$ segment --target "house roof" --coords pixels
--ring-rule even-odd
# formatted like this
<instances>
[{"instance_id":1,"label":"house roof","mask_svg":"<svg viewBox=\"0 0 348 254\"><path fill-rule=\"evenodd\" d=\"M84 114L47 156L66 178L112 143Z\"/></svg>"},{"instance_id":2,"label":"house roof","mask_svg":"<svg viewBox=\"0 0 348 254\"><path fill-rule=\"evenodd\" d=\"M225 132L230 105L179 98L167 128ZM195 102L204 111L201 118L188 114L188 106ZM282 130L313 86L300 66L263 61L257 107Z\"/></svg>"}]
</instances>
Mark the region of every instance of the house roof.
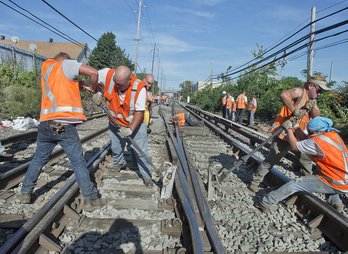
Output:
<instances>
[{"instance_id":1,"label":"house roof","mask_svg":"<svg viewBox=\"0 0 348 254\"><path fill-rule=\"evenodd\" d=\"M16 47L27 51L31 51L28 46L32 43L36 45L37 49L36 53L40 55L44 56L48 58L52 58L60 52L65 52L69 54L72 59L77 59L78 57L84 49L84 48L81 47L73 43L69 42L54 42L36 41L32 41L20 40L16 45ZM0 44L1 43L9 45L13 45L14 43L10 40L0 40ZM83 45L87 46L87 44L85 43L80 43Z\"/></svg>"}]
</instances>

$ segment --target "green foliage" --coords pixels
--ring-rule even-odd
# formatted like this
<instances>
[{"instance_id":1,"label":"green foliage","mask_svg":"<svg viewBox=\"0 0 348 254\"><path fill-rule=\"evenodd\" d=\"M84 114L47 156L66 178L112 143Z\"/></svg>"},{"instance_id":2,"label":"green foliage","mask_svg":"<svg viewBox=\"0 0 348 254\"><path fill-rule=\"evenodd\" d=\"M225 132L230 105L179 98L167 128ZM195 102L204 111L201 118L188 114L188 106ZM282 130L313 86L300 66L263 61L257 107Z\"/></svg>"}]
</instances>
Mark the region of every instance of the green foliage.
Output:
<instances>
[{"instance_id":1,"label":"green foliage","mask_svg":"<svg viewBox=\"0 0 348 254\"><path fill-rule=\"evenodd\" d=\"M2 99L0 103L0 117L12 117L30 115L34 116L38 116L40 108L41 91L39 81L39 74L34 71L26 71L19 65L15 65L10 63L6 64L0 65L0 95Z\"/></svg>"},{"instance_id":2,"label":"green foliage","mask_svg":"<svg viewBox=\"0 0 348 254\"><path fill-rule=\"evenodd\" d=\"M181 89L181 94L183 97L185 101L189 95L190 96L191 96L193 92L193 82L191 81L184 81L184 82L179 85L179 86Z\"/></svg>"},{"instance_id":3,"label":"green foliage","mask_svg":"<svg viewBox=\"0 0 348 254\"><path fill-rule=\"evenodd\" d=\"M132 71L134 68L128 55L120 47L116 45L116 36L111 32L107 32L102 35L98 41L96 48L94 48L90 57L89 62L91 66L99 70L100 69L109 67L110 68L114 68L118 66L123 65L128 66Z\"/></svg>"}]
</instances>

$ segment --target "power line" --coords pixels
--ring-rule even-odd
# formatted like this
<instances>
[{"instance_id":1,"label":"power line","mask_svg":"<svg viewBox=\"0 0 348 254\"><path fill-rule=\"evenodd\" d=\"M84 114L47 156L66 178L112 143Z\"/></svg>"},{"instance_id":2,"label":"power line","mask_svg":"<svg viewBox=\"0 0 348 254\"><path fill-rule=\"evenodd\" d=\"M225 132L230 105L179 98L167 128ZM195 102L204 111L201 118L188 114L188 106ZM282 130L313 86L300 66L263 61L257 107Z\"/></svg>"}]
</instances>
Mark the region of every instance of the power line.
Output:
<instances>
[{"instance_id":1,"label":"power line","mask_svg":"<svg viewBox=\"0 0 348 254\"><path fill-rule=\"evenodd\" d=\"M43 2L59 14L71 23L76 27L87 35L91 38L97 42L98 40L83 29L71 20L58 10L46 1L44 0L42 0Z\"/></svg>"},{"instance_id":2,"label":"power line","mask_svg":"<svg viewBox=\"0 0 348 254\"><path fill-rule=\"evenodd\" d=\"M306 28L314 23L318 22L324 19L337 14L348 9L348 7L346 7L339 10L322 17L318 19L313 22L311 22L289 36L285 39L278 43L274 46L264 52L259 56L238 67L233 70L234 71L235 71L248 64L256 60L272 50L280 45L286 41L293 37L297 34L302 31Z\"/></svg>"},{"instance_id":3,"label":"power line","mask_svg":"<svg viewBox=\"0 0 348 254\"><path fill-rule=\"evenodd\" d=\"M18 4L11 0L7 0L17 7L24 11L28 13L32 16L34 17L45 24L53 29L59 33L67 37L71 40L77 43L82 47L84 47L85 46L68 35L59 30L43 20L31 12L24 8L18 5Z\"/></svg>"},{"instance_id":4,"label":"power line","mask_svg":"<svg viewBox=\"0 0 348 254\"><path fill-rule=\"evenodd\" d=\"M61 34L57 33L57 32L46 26L40 23L27 15L20 11L7 4L2 1L0 1L2 4L16 12L29 19L35 23L43 27L57 35L67 40L80 47L84 48L86 46L84 46L80 43L76 43L76 42L71 40L65 36L63 34L62 36L63 33L58 30Z\"/></svg>"}]
</instances>

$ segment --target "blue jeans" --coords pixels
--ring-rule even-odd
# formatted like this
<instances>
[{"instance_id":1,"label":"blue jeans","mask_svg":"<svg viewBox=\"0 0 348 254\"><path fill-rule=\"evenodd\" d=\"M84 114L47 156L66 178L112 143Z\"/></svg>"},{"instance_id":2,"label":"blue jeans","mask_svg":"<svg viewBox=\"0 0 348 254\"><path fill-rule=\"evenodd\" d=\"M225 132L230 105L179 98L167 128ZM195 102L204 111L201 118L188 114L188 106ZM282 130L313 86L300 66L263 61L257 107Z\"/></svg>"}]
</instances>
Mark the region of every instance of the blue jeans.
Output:
<instances>
[{"instance_id":1,"label":"blue jeans","mask_svg":"<svg viewBox=\"0 0 348 254\"><path fill-rule=\"evenodd\" d=\"M297 180L292 180L285 184L279 188L271 192L264 196L261 202L265 207L269 208L273 205L283 200L288 197L294 193L301 191L312 193L322 193L330 195L328 201L331 205L337 206L338 205L342 205L342 201L339 197L339 194L345 194L327 185L321 181L319 177L314 175L309 175L311 176L306 176L302 177Z\"/></svg>"},{"instance_id":2,"label":"blue jeans","mask_svg":"<svg viewBox=\"0 0 348 254\"><path fill-rule=\"evenodd\" d=\"M83 155L82 147L75 125L64 125L65 131L59 134L58 132L53 131L49 125L49 121L40 122L38 129L37 148L24 179L22 189L22 193L32 193L32 192L42 168L48 161L51 154L56 145L60 144L69 159L77 181L83 195L85 199L96 199L99 195L98 191L90 179L90 174L87 168L85 159Z\"/></svg>"},{"instance_id":3,"label":"blue jeans","mask_svg":"<svg viewBox=\"0 0 348 254\"><path fill-rule=\"evenodd\" d=\"M248 125L254 125L254 116L255 112L253 110L249 110L248 113Z\"/></svg>"},{"instance_id":4,"label":"blue jeans","mask_svg":"<svg viewBox=\"0 0 348 254\"><path fill-rule=\"evenodd\" d=\"M111 142L111 148L113 161L114 165L122 165L126 162L124 156L124 151L127 140L120 135L119 129L110 123L109 124L109 135ZM143 123L132 133L131 137L134 141L142 150L147 156L148 152L147 128L145 123ZM144 157L136 152L132 145L129 146L133 151L131 153L135 155L140 174L144 178L151 178L151 167Z\"/></svg>"}]
</instances>

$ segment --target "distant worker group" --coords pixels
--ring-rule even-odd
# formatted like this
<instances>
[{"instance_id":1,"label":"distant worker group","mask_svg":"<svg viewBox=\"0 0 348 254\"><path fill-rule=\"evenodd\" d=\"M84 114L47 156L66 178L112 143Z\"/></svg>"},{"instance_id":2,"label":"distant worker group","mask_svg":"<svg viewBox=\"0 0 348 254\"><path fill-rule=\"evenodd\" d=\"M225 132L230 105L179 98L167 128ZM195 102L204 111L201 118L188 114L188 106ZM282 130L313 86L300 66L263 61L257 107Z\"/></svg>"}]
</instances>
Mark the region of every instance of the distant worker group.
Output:
<instances>
[{"instance_id":1,"label":"distant worker group","mask_svg":"<svg viewBox=\"0 0 348 254\"><path fill-rule=\"evenodd\" d=\"M245 92L243 91L236 99L230 94L225 91L222 92L221 103L222 117L232 121L238 122L236 123L241 124L243 123L243 119L245 112L246 108L248 110L247 123L247 125L252 126L254 125L254 118L257 107L257 102L256 95L254 94L252 95L252 99L248 106L248 100Z\"/></svg>"}]
</instances>

